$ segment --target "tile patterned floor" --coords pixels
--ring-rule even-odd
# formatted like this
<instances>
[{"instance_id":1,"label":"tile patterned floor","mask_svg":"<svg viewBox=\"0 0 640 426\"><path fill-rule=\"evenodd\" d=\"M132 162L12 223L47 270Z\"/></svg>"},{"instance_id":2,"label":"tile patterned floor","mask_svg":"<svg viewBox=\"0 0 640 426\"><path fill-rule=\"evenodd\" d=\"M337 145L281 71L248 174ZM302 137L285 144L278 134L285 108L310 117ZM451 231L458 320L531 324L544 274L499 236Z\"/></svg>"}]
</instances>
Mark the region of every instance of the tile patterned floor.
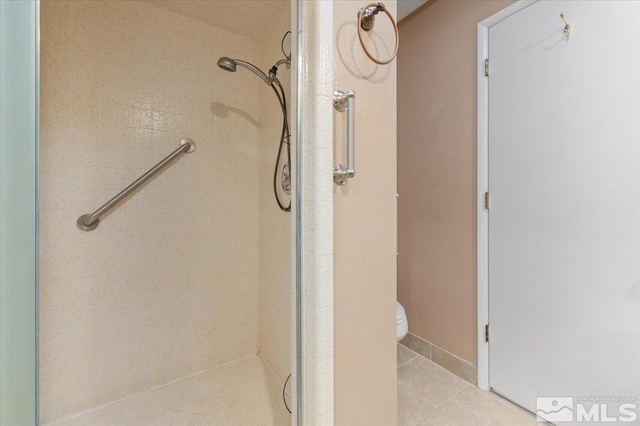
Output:
<instances>
[{"instance_id":1,"label":"tile patterned floor","mask_svg":"<svg viewBox=\"0 0 640 426\"><path fill-rule=\"evenodd\" d=\"M143 425L202 426L275 425L280 426L290 425L290 416L283 404L281 386L258 355L219 368L116 403L111 405L79 416L54 423L57 426L135 426Z\"/></svg>"},{"instance_id":2,"label":"tile patterned floor","mask_svg":"<svg viewBox=\"0 0 640 426\"><path fill-rule=\"evenodd\" d=\"M397 385L398 399L398 426L510 426L539 425L533 415L511 405L496 395L479 389L402 345L398 344L398 381Z\"/></svg>"},{"instance_id":3,"label":"tile patterned floor","mask_svg":"<svg viewBox=\"0 0 640 426\"><path fill-rule=\"evenodd\" d=\"M82 415L55 423L56 426L159 426L163 425L188 426L290 425L291 419L283 404L280 385L260 358L255 356L219 368L116 403ZM403 346L398 344L398 426L511 426L538 425L535 418L491 393L482 391L434 363Z\"/></svg>"}]
</instances>

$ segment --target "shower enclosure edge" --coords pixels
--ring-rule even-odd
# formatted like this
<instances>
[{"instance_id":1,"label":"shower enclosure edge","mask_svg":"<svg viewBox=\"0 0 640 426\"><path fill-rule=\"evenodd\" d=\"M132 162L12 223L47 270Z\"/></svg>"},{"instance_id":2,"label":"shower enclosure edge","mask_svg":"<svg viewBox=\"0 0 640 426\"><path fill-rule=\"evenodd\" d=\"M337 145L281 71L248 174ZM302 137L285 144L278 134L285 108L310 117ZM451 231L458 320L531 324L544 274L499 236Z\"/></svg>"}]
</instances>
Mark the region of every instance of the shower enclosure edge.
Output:
<instances>
[{"instance_id":1,"label":"shower enclosure edge","mask_svg":"<svg viewBox=\"0 0 640 426\"><path fill-rule=\"evenodd\" d=\"M294 248L293 265L295 274L294 285L294 307L293 311L295 352L294 366L295 378L295 399L294 420L296 425L300 426L304 425L303 362L303 316L302 279L303 275L302 264L303 259L302 246L302 194L302 166L301 145L302 141L301 134L301 114L302 110L300 98L300 94L303 80L301 74L303 68L302 63L302 56L300 49L302 38L302 12L303 0L292 0L291 4L292 10L292 34L296 35L291 39L295 46L295 61L292 61L293 73L292 96L295 106L292 111L295 116L293 122L295 126L293 133L295 141L294 148L295 153L294 157L295 169L293 174L294 194L292 198L293 220L293 230Z\"/></svg>"},{"instance_id":2,"label":"shower enclosure edge","mask_svg":"<svg viewBox=\"0 0 640 426\"><path fill-rule=\"evenodd\" d=\"M37 425L37 341L37 172L39 27L39 2L35 0L17 2L0 2L0 425Z\"/></svg>"}]
</instances>

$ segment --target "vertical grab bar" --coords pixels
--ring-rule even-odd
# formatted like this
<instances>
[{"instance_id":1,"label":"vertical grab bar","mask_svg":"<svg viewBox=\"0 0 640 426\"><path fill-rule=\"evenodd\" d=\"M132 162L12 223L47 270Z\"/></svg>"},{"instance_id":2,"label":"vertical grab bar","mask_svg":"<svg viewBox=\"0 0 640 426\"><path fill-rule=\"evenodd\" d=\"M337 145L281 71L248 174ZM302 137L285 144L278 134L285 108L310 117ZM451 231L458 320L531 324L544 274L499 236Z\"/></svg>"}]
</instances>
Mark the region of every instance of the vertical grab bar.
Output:
<instances>
[{"instance_id":1,"label":"vertical grab bar","mask_svg":"<svg viewBox=\"0 0 640 426\"><path fill-rule=\"evenodd\" d=\"M334 97L333 104L335 109L340 112L347 111L347 166L346 170L342 164L336 164L333 170L334 182L341 186L346 184L349 179L355 177L356 172L355 169L355 94L353 91L343 92L338 90L334 92Z\"/></svg>"}]
</instances>

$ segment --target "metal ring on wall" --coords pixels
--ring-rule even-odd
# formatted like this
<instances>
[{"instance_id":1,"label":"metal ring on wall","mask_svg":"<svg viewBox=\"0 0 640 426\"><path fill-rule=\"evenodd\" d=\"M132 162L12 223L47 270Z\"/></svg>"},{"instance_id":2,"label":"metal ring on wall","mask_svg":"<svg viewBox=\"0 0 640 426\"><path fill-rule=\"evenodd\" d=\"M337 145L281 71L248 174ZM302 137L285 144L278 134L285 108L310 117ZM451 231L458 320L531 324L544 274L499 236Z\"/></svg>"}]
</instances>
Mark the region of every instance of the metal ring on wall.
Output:
<instances>
[{"instance_id":1,"label":"metal ring on wall","mask_svg":"<svg viewBox=\"0 0 640 426\"><path fill-rule=\"evenodd\" d=\"M386 8L383 3L377 2L379 3L371 3L359 10L358 15L358 21L357 25L359 41L366 55L374 62L381 65L386 65L393 61L397 54L399 43L399 34L398 27L396 22L390 13ZM373 29L375 21L375 16L380 12L384 12L389 18L393 26L395 34L395 47L393 53L389 59L385 61L378 59L371 54L366 47L362 37L362 31L369 31Z\"/></svg>"}]
</instances>

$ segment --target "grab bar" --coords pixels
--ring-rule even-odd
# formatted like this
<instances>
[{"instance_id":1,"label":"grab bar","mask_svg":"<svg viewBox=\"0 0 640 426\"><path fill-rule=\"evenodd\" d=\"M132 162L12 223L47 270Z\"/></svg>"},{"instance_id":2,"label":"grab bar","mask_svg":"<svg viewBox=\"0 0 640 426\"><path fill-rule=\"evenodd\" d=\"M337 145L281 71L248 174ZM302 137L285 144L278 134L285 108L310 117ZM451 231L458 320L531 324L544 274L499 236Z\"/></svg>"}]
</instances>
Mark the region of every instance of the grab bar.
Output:
<instances>
[{"instance_id":1,"label":"grab bar","mask_svg":"<svg viewBox=\"0 0 640 426\"><path fill-rule=\"evenodd\" d=\"M98 209L93 214L85 214L79 217L77 221L78 228L84 231L91 231L97 228L99 224L99 218L107 212L133 191L146 182L177 157L184 153L190 153L194 151L196 147L194 141L190 139L182 139L179 144L179 147L152 168L131 184Z\"/></svg>"},{"instance_id":2,"label":"grab bar","mask_svg":"<svg viewBox=\"0 0 640 426\"><path fill-rule=\"evenodd\" d=\"M355 93L352 91L344 92L337 90L334 94L333 104L335 109L340 112L347 111L347 166L346 170L342 164L336 164L333 170L335 184L342 186L346 184L349 178L354 178L356 173L355 168Z\"/></svg>"}]
</instances>

